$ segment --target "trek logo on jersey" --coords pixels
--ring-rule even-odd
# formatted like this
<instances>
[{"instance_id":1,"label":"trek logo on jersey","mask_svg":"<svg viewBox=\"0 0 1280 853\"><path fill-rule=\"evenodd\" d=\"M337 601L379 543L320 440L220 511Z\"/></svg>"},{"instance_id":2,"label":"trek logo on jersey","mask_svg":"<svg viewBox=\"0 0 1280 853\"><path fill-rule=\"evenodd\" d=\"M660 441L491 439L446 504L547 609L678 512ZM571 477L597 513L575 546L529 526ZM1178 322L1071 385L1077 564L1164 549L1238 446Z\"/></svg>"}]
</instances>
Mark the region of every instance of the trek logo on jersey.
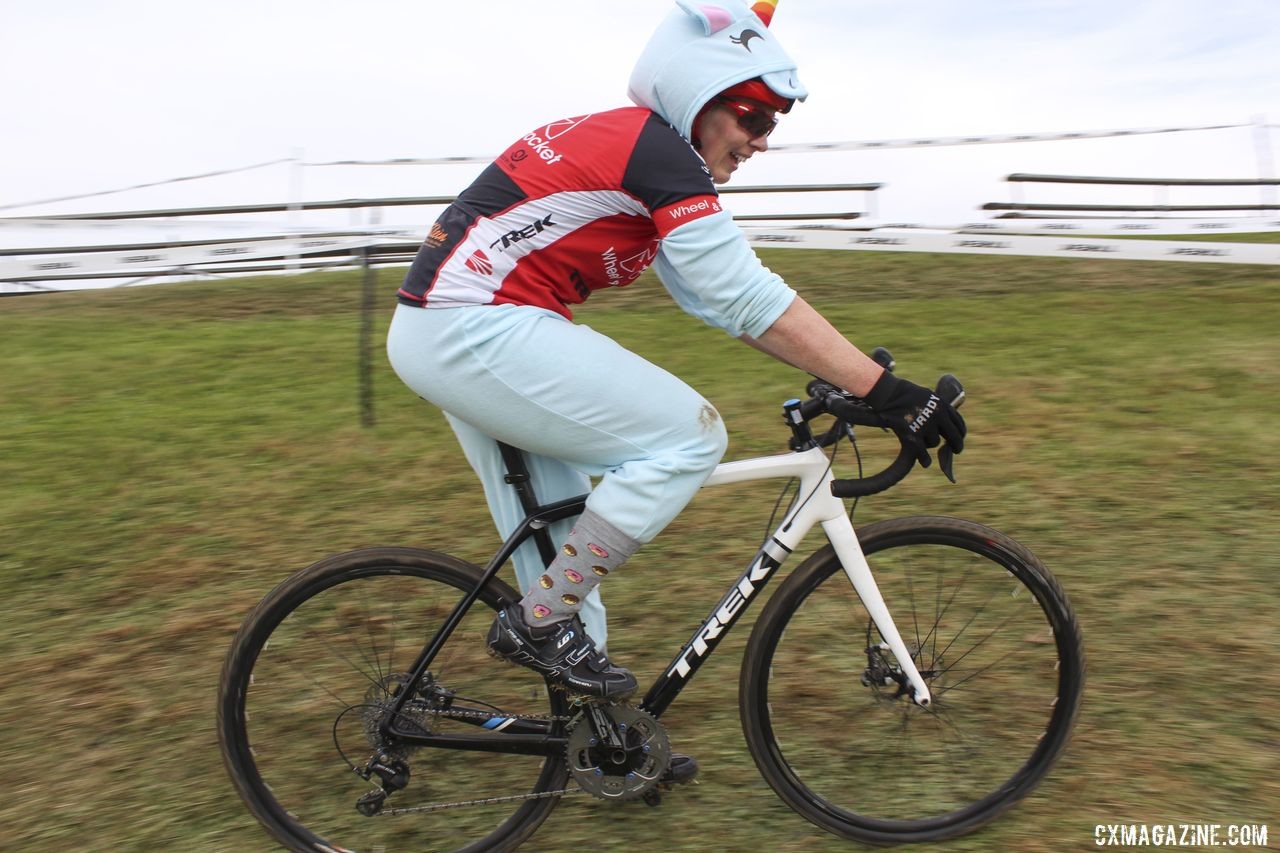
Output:
<instances>
[{"instance_id":1,"label":"trek logo on jersey","mask_svg":"<svg viewBox=\"0 0 1280 853\"><path fill-rule=\"evenodd\" d=\"M477 250L465 260L465 266L475 272L485 275L491 275L494 269L493 264L486 254L481 250Z\"/></svg>"},{"instance_id":2,"label":"trek logo on jersey","mask_svg":"<svg viewBox=\"0 0 1280 853\"><path fill-rule=\"evenodd\" d=\"M532 132L523 137L522 141L542 160L551 165L560 162L563 156L555 151L549 143L573 129L591 116L587 115L580 117L556 121L549 124L539 132Z\"/></svg>"},{"instance_id":3,"label":"trek logo on jersey","mask_svg":"<svg viewBox=\"0 0 1280 853\"><path fill-rule=\"evenodd\" d=\"M546 229L555 227L556 223L552 222L552 213L542 219L537 220L521 228L509 231L490 244L490 248L496 248L501 244L500 251L504 251L513 244L535 237Z\"/></svg>"}]
</instances>

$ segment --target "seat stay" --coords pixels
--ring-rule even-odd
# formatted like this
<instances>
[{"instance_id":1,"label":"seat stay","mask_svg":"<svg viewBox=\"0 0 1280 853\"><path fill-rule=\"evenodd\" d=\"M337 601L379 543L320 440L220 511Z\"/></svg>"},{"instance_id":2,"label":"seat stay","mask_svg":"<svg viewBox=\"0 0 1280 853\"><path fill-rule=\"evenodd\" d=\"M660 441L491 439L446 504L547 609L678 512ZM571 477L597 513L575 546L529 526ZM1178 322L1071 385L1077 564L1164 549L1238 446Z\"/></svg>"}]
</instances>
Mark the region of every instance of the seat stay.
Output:
<instances>
[{"instance_id":1,"label":"seat stay","mask_svg":"<svg viewBox=\"0 0 1280 853\"><path fill-rule=\"evenodd\" d=\"M465 593L411 667L405 687L396 698L387 719L396 720L436 656L478 598L481 592L524 541L554 522L581 515L588 495L581 495L540 507L525 517L510 535L484 569L478 582Z\"/></svg>"}]
</instances>

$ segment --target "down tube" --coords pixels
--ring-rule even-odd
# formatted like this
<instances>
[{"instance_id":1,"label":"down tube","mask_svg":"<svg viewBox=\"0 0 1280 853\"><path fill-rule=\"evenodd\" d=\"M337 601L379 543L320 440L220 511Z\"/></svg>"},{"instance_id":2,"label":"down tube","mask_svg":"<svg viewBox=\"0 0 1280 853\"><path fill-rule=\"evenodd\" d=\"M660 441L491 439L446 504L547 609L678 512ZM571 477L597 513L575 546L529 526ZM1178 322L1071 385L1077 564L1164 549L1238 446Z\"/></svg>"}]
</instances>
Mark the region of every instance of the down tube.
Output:
<instances>
[{"instance_id":1,"label":"down tube","mask_svg":"<svg viewBox=\"0 0 1280 853\"><path fill-rule=\"evenodd\" d=\"M656 717L661 715L698 670L706 659L759 594L770 578L790 553L790 549L775 539L770 540L757 554L755 558L738 580L728 591L671 663L664 674L655 681L640 704L640 708Z\"/></svg>"},{"instance_id":2,"label":"down tube","mask_svg":"<svg viewBox=\"0 0 1280 853\"><path fill-rule=\"evenodd\" d=\"M931 701L931 695L893 621L883 597L878 588L849 519L844 516L821 523L828 537L846 574L909 681L913 692L913 701L922 706L928 706Z\"/></svg>"}]
</instances>

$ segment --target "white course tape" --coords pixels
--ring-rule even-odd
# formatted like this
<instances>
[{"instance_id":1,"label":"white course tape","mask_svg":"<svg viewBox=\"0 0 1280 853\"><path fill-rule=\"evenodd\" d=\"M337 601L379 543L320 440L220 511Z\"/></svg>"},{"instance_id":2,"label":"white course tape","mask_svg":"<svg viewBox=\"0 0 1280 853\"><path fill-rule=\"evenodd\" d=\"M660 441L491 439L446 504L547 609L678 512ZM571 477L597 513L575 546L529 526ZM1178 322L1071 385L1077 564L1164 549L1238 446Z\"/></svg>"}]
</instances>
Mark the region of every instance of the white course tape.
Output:
<instances>
[{"instance_id":1,"label":"white course tape","mask_svg":"<svg viewBox=\"0 0 1280 853\"><path fill-rule=\"evenodd\" d=\"M1038 234L1071 234L1090 235L1125 234L1196 235L1212 233L1230 233L1237 234L1270 233L1280 231L1280 219L1208 219L1200 220L1171 218L1155 219L1032 219L985 220L958 224L930 224L860 218L853 224L823 226L832 230L860 231L886 229L979 233ZM775 227L797 227L793 224L783 226L780 221Z\"/></svg>"},{"instance_id":2,"label":"white course tape","mask_svg":"<svg viewBox=\"0 0 1280 853\"><path fill-rule=\"evenodd\" d=\"M242 242L232 242L199 246L37 256L33 257L0 258L0 281L44 280L88 274L98 275L116 273L123 277L213 263L308 255L325 252L348 251L371 244L371 238L363 236L345 238L333 237L295 237Z\"/></svg>"},{"instance_id":3,"label":"white course tape","mask_svg":"<svg viewBox=\"0 0 1280 853\"><path fill-rule=\"evenodd\" d=\"M1040 236L1004 235L995 236L886 230L870 232L856 232L820 229L768 229L744 228L750 242L759 247L954 253L1055 257L1088 257L1130 260L1192 261L1259 264L1280 264L1280 244L1209 243L1186 241L1094 239L1090 238L1070 239Z\"/></svg>"},{"instance_id":4,"label":"white course tape","mask_svg":"<svg viewBox=\"0 0 1280 853\"><path fill-rule=\"evenodd\" d=\"M826 228L775 228L748 226L742 228L751 244L762 247L984 254L1051 257L1086 257L1144 261L1157 260L1280 265L1280 243L1236 243L1169 240L1127 240L1086 237L1073 238L1008 234L973 234L884 228L870 231ZM130 250L0 257L0 281L17 282L56 281L88 276L125 278L191 268L207 271L220 264L229 271L245 261L271 261L287 267L288 258L328 253L349 254L364 246L405 243L406 251L417 249L416 237L409 241L383 233L379 235L293 237L167 248L136 248Z\"/></svg>"},{"instance_id":5,"label":"white course tape","mask_svg":"<svg viewBox=\"0 0 1280 853\"><path fill-rule=\"evenodd\" d=\"M922 138L816 143L772 144L768 148L772 152L805 153L835 151L948 147L952 146L1069 140L1231 129L1255 126L1251 124L1226 124L1205 126L1103 130ZM462 156L431 158L398 158L379 160L346 160L303 163L304 166L388 166L411 165L481 164L493 162L497 155L487 156Z\"/></svg>"},{"instance_id":6,"label":"white course tape","mask_svg":"<svg viewBox=\"0 0 1280 853\"><path fill-rule=\"evenodd\" d=\"M294 162L292 158L282 158L251 165L218 170L199 174L179 177L113 189L75 195L56 197L0 206L0 211L9 210L60 202L98 197L183 182L233 174L288 162Z\"/></svg>"},{"instance_id":7,"label":"white course tape","mask_svg":"<svg viewBox=\"0 0 1280 853\"><path fill-rule=\"evenodd\" d=\"M216 219L177 218L165 217L150 219L145 218L127 219L55 219L36 217L0 218L0 234L6 240L11 240L10 234L32 231L105 230L120 231L143 230L160 230L171 232L200 229L211 231L238 233L251 233L256 236L271 233L287 236L322 230L318 227L290 227L286 222L261 220L255 221Z\"/></svg>"},{"instance_id":8,"label":"white course tape","mask_svg":"<svg viewBox=\"0 0 1280 853\"><path fill-rule=\"evenodd\" d=\"M1256 233L1280 231L1280 219L1167 219L1088 220L1074 219L1051 220L1029 219L1006 219L981 221L954 226L954 230L976 233L1057 234L1067 233L1096 235L1109 234L1142 234L1187 235L1209 233Z\"/></svg>"},{"instance_id":9,"label":"white course tape","mask_svg":"<svg viewBox=\"0 0 1280 853\"><path fill-rule=\"evenodd\" d=\"M95 251L106 252L156 248L158 242L171 243L178 247L185 243L198 242L208 244L239 238L244 241L272 239L294 239L326 237L389 237L421 240L431 223L410 227L369 226L341 227L324 226L296 227L284 222L222 222L214 220L78 220L0 219L0 256ZM159 239L154 232L161 232Z\"/></svg>"}]
</instances>

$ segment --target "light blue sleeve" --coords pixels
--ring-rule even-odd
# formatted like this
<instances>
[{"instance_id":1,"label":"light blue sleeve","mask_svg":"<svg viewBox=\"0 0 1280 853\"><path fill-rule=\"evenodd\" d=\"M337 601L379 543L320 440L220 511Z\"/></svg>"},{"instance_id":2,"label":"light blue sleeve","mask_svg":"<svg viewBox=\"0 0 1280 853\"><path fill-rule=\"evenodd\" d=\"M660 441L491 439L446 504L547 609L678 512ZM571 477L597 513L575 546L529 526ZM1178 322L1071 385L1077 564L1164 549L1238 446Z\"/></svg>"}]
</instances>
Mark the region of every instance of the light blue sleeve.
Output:
<instances>
[{"instance_id":1,"label":"light blue sleeve","mask_svg":"<svg viewBox=\"0 0 1280 853\"><path fill-rule=\"evenodd\" d=\"M681 225L664 237L653 267L667 290L686 312L737 337L745 333L757 338L764 333L791 304L796 294L781 278L762 264L726 210Z\"/></svg>"}]
</instances>

